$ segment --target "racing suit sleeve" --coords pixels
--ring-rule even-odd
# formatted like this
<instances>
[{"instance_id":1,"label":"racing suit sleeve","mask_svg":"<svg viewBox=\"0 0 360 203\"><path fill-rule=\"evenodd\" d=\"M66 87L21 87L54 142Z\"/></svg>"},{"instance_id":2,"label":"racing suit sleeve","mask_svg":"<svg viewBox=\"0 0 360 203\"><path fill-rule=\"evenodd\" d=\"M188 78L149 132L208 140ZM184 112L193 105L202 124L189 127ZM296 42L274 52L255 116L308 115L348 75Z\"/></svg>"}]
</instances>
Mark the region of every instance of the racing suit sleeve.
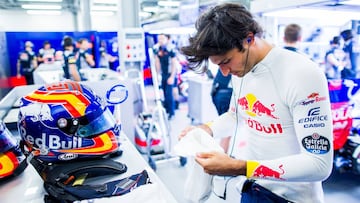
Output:
<instances>
[{"instance_id":1,"label":"racing suit sleeve","mask_svg":"<svg viewBox=\"0 0 360 203\"><path fill-rule=\"evenodd\" d=\"M237 87L238 89L238 85L234 85L233 87L233 91L229 105L229 108L227 112L222 114L214 120L213 120L209 126L212 131L213 137L216 138L222 138L230 136L233 136L235 131L239 120L236 114L235 108L236 109L237 108L236 104L235 99L237 96L235 92L238 92ZM232 77L231 81L232 80L233 80L232 84L238 84L238 82L239 78Z\"/></svg>"},{"instance_id":2,"label":"racing suit sleeve","mask_svg":"<svg viewBox=\"0 0 360 203\"><path fill-rule=\"evenodd\" d=\"M278 86L283 88L281 96L289 108L293 124L293 133L295 133L298 143L293 144L294 147L299 148L299 152L288 155L271 160L247 160L247 167L246 176L249 178L257 178L278 180L303 182L308 181L321 181L327 178L331 172L333 160L333 135L332 118L329 94L327 82L325 76L320 70L315 67L312 71L308 71L298 72L287 78L283 81L279 82Z\"/></svg>"}]
</instances>

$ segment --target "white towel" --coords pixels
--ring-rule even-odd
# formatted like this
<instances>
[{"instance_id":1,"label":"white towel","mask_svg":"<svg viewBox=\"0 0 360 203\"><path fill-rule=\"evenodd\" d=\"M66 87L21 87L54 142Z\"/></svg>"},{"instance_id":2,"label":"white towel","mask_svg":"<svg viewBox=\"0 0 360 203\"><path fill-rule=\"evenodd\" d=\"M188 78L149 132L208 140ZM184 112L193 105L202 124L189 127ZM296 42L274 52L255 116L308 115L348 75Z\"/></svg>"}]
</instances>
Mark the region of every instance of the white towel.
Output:
<instances>
[{"instance_id":1,"label":"white towel","mask_svg":"<svg viewBox=\"0 0 360 203\"><path fill-rule=\"evenodd\" d=\"M209 197L211 193L212 183L213 176L208 174L203 171L203 169L194 159L197 153L202 152L219 151L223 152L223 150L216 140L210 136L207 132L200 128L196 128L191 131L175 145L173 149L175 154L180 156L187 157L191 160L188 161L189 172L187 177L185 181L184 190L184 196L186 200L190 203L201 203L206 201Z\"/></svg>"}]
</instances>

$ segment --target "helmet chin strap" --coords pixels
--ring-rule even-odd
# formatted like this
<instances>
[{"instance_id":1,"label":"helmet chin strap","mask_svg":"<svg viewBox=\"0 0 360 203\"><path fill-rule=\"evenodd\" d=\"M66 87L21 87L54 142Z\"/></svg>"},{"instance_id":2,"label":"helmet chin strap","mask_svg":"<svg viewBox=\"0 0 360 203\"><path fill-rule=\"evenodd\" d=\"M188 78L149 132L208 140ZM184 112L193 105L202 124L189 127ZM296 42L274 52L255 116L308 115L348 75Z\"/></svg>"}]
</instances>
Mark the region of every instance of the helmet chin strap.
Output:
<instances>
[{"instance_id":1,"label":"helmet chin strap","mask_svg":"<svg viewBox=\"0 0 360 203\"><path fill-rule=\"evenodd\" d=\"M63 202L70 202L82 200L124 195L125 194L131 191L138 186L151 183L146 169L141 172L122 179L104 183L94 184L85 183L85 179L92 178L98 179L106 176L124 174L127 170L127 166L124 164L108 158L103 158L88 160L84 160L72 162L50 164L42 161L36 158L32 158L30 162L34 167L44 181L44 188L48 194L44 196L45 203L51 203L55 200Z\"/></svg>"},{"instance_id":2,"label":"helmet chin strap","mask_svg":"<svg viewBox=\"0 0 360 203\"><path fill-rule=\"evenodd\" d=\"M103 158L91 160L86 160L70 162L52 164L50 163L46 163L36 158L31 158L30 162L45 182L58 182L67 185L69 184L80 176L86 174L86 177L94 177L112 174L121 174L127 172L127 167L124 163L117 162L111 159Z\"/></svg>"}]
</instances>

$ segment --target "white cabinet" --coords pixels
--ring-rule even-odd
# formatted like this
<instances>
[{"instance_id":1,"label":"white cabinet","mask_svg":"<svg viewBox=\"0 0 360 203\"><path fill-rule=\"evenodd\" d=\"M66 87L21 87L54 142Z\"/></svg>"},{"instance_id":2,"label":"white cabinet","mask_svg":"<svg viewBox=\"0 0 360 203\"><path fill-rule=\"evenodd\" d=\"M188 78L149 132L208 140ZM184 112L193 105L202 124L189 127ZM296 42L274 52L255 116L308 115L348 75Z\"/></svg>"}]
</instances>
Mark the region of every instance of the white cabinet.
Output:
<instances>
[{"instance_id":1,"label":"white cabinet","mask_svg":"<svg viewBox=\"0 0 360 203\"><path fill-rule=\"evenodd\" d=\"M192 123L199 124L208 122L212 120L218 116L215 106L212 101L212 99L210 94L212 86L212 80L207 79L200 77L193 77L188 79L189 86L188 91L188 116L192 119Z\"/></svg>"}]
</instances>

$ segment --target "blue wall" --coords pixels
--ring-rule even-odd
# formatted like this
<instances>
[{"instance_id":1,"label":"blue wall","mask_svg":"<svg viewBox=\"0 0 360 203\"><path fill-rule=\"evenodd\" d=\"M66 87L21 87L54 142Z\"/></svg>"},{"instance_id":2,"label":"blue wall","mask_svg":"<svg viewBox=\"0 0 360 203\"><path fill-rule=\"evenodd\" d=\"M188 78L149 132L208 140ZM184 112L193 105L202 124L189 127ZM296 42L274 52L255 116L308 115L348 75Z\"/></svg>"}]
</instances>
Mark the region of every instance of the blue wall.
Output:
<instances>
[{"instance_id":1,"label":"blue wall","mask_svg":"<svg viewBox=\"0 0 360 203\"><path fill-rule=\"evenodd\" d=\"M54 49L59 50L63 50L62 45L61 47L61 42L64 36L69 36L73 38L75 42L81 38L85 38L89 40L89 42L93 44L93 48L88 51L94 56L96 64L98 64L99 48L99 41L100 41L99 37L98 32L94 31L90 31L86 32L6 32L7 46L8 53L9 57L10 69L10 75L15 77L16 73L16 64L19 52L24 50L24 46L26 41L30 41L34 44L33 51L37 54L39 50L43 47L43 41L49 41Z\"/></svg>"}]
</instances>

